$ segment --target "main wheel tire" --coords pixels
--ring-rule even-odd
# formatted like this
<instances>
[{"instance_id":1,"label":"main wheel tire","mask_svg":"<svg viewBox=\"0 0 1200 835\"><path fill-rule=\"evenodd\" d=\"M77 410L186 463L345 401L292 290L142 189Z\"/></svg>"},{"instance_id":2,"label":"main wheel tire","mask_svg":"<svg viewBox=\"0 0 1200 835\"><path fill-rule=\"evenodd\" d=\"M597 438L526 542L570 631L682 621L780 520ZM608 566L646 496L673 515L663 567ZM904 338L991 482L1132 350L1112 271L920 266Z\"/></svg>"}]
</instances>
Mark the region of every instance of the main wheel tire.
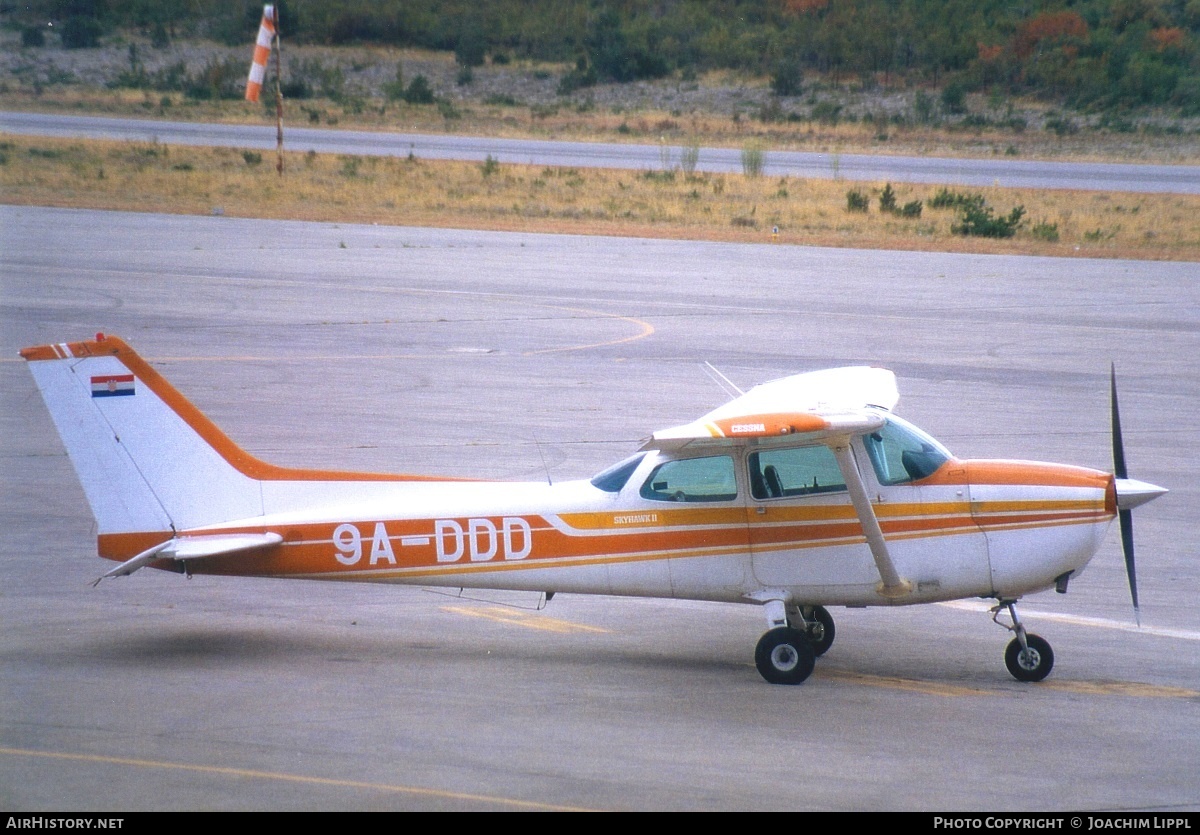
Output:
<instances>
[{"instance_id":1,"label":"main wheel tire","mask_svg":"<svg viewBox=\"0 0 1200 835\"><path fill-rule=\"evenodd\" d=\"M807 679L814 669L816 656L811 643L803 630L785 626L773 629L764 634L756 646L755 659L757 669L765 680L774 684L797 685Z\"/></svg>"},{"instance_id":2,"label":"main wheel tire","mask_svg":"<svg viewBox=\"0 0 1200 835\"><path fill-rule=\"evenodd\" d=\"M833 643L835 635L834 621L830 613L822 606L814 606L808 628L808 634L810 642L817 658L823 655L829 650Z\"/></svg>"},{"instance_id":3,"label":"main wheel tire","mask_svg":"<svg viewBox=\"0 0 1200 835\"><path fill-rule=\"evenodd\" d=\"M1019 640L1014 638L1007 646L1005 654L1005 662L1009 671L1017 680L1025 682L1035 682L1043 680L1051 671L1054 661L1053 652L1048 642L1036 635L1028 634L1026 637L1027 649L1023 649Z\"/></svg>"}]
</instances>

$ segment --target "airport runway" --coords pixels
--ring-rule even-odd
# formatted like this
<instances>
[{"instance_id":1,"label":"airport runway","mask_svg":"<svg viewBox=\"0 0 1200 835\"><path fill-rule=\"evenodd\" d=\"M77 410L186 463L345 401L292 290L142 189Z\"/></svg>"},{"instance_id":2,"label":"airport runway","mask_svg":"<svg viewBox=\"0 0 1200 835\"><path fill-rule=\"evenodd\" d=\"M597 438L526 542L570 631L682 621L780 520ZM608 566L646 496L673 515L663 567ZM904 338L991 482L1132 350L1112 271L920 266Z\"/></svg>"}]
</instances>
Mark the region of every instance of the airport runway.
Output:
<instances>
[{"instance_id":1,"label":"airport runway","mask_svg":"<svg viewBox=\"0 0 1200 835\"><path fill-rule=\"evenodd\" d=\"M764 175L871 182L901 182L979 187L1074 189L1150 193L1200 194L1200 166L1040 161L1036 160L952 158L767 150L763 167ZM286 126L285 147L290 151L376 156L393 156L480 161L492 157L503 163L572 167L653 170L680 165L681 147L675 146L518 139L317 128ZM0 131L18 134L276 150L275 125L241 125L13 112L0 112ZM704 148L699 150L697 170L741 174L743 167L740 148Z\"/></svg>"},{"instance_id":2,"label":"airport runway","mask_svg":"<svg viewBox=\"0 0 1200 835\"><path fill-rule=\"evenodd\" d=\"M582 809L1200 811L1200 571L1195 525L1200 516L1200 278L1195 264L885 252L144 215L0 206L0 618L0 808L11 811ZM691 420L726 399L700 365L709 361L742 387L793 372L851 363L887 365L900 376L900 412L965 457L1026 457L1108 468L1108 362L1116 360L1131 474L1173 490L1136 514L1143 628L1134 628L1116 531L1067 596L1044 594L1022 603L1025 620L1055 646L1056 670L1040 686L1015 683L1001 660L1009 635L991 623L982 602L890 610L834 610L839 639L802 687L767 686L753 669L753 648L766 623L756 607L560 595L539 612L532 597L475 595L466 600L413 588L207 578L148 572L89 586L110 565L95 557L91 514L17 349L102 332L121 334L250 452L277 464L536 480L588 476L631 452L649 432Z\"/></svg>"}]
</instances>

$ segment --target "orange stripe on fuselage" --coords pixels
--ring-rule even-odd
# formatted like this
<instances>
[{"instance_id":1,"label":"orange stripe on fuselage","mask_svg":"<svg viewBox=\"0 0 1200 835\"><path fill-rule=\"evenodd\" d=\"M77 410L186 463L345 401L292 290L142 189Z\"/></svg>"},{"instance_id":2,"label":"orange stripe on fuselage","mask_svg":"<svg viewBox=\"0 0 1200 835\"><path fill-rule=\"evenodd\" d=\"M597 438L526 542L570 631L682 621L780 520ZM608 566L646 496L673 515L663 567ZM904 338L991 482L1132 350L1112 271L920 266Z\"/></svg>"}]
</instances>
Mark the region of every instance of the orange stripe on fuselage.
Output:
<instances>
[{"instance_id":1,"label":"orange stripe on fuselage","mask_svg":"<svg viewBox=\"0 0 1200 835\"><path fill-rule=\"evenodd\" d=\"M238 554L191 561L188 567L197 573L277 576L312 576L372 579L382 574L416 576L726 555L855 544L866 541L852 507L835 506L771 507L760 517L753 508L675 509L623 515L653 517L653 522L612 528L612 513L565 514L555 524L542 515L307 523L272 528L285 540L281 544ZM966 502L884 505L877 508L885 538L900 540L950 536L969 532L1096 523L1111 520L1103 499L982 503L972 511ZM163 533L103 534L98 539L100 555L121 562L168 538ZM261 525L185 532L192 535L266 532ZM506 521L520 525L505 541ZM455 560L439 560L439 535L442 554L459 554ZM505 559L508 547L524 552L517 558ZM472 554L483 554L486 558L472 560Z\"/></svg>"}]
</instances>

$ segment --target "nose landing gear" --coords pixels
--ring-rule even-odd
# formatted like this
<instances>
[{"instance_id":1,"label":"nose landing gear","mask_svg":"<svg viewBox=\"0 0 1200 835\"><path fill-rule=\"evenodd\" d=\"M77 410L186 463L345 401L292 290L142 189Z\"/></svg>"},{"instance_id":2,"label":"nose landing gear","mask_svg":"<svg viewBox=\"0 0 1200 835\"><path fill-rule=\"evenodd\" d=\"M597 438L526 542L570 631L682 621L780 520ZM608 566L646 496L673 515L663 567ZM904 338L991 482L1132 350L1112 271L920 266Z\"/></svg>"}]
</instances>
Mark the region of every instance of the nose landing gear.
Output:
<instances>
[{"instance_id":1,"label":"nose landing gear","mask_svg":"<svg viewBox=\"0 0 1200 835\"><path fill-rule=\"evenodd\" d=\"M1005 652L1005 660L1006 666L1012 676L1019 681L1028 682L1038 682L1046 678L1051 671L1054 661L1054 655L1049 643L1039 636L1027 633L1016 612L1014 600L999 600L997 605L991 608L994 622L1015 634L1014 638L1008 645ZM1006 624L999 620L1001 611L1008 609L1012 624Z\"/></svg>"}]
</instances>

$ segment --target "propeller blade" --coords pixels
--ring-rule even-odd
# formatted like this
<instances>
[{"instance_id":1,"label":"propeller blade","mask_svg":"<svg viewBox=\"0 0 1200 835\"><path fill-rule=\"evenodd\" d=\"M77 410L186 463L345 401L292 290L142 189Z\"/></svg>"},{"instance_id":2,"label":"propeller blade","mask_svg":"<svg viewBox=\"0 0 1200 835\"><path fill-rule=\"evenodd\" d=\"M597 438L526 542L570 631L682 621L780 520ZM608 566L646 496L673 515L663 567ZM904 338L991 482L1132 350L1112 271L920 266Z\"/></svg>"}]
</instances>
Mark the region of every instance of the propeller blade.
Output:
<instances>
[{"instance_id":1,"label":"propeller blade","mask_svg":"<svg viewBox=\"0 0 1200 835\"><path fill-rule=\"evenodd\" d=\"M1111 375L1110 386L1110 398L1114 473L1119 480L1128 478L1124 452L1117 395L1115 371L1115 363L1111 363L1110 371Z\"/></svg>"},{"instance_id":2,"label":"propeller blade","mask_svg":"<svg viewBox=\"0 0 1200 835\"><path fill-rule=\"evenodd\" d=\"M1118 513L1122 545L1127 575L1136 622L1140 627L1140 615L1136 579L1132 516L1132 510L1123 510Z\"/></svg>"},{"instance_id":3,"label":"propeller blade","mask_svg":"<svg viewBox=\"0 0 1200 835\"><path fill-rule=\"evenodd\" d=\"M1136 621L1140 627L1140 615L1137 592L1132 517L1132 510L1124 509L1118 511L1123 553L1127 575ZM1115 372L1115 362L1110 367L1110 393L1112 436L1113 460L1115 478L1123 480L1128 479L1120 421Z\"/></svg>"}]
</instances>

